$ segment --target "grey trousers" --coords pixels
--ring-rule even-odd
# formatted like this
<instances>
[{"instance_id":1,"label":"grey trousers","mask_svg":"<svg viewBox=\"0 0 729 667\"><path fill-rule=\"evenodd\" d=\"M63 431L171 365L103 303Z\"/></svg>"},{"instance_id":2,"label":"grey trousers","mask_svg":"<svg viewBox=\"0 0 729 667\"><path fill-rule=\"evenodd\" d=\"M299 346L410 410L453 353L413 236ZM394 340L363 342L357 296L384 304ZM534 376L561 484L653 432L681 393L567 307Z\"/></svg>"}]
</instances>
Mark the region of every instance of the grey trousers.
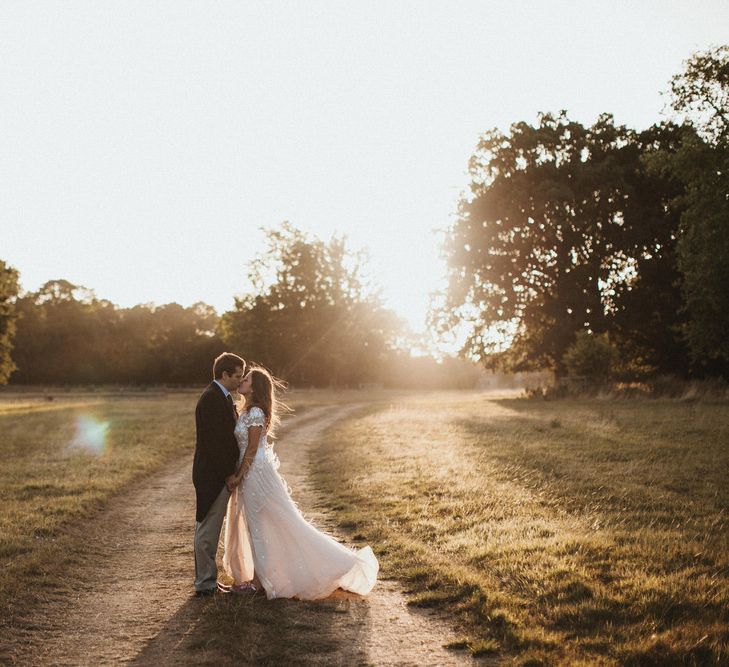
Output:
<instances>
[{"instance_id":1,"label":"grey trousers","mask_svg":"<svg viewBox=\"0 0 729 667\"><path fill-rule=\"evenodd\" d=\"M217 574L216 555L222 526L230 493L225 485L201 523L196 521L194 539L195 571L195 591L202 591L217 588Z\"/></svg>"}]
</instances>

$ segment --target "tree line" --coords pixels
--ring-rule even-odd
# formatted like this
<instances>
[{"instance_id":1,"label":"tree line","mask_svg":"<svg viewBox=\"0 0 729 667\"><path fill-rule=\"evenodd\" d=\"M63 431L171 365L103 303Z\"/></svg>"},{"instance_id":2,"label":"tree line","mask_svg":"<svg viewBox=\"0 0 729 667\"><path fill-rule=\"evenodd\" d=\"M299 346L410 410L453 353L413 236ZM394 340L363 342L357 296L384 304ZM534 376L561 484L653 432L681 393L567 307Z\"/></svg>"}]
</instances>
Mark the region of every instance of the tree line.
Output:
<instances>
[{"instance_id":1,"label":"tree line","mask_svg":"<svg viewBox=\"0 0 729 667\"><path fill-rule=\"evenodd\" d=\"M34 292L18 295L18 272L0 262L0 356L3 382L9 379L13 384L84 385L198 385L210 380L212 359L224 350L232 350L266 367L295 386L358 386L365 384L405 387L473 387L481 376L476 366L453 359L412 358L407 350L411 343L403 323L364 282L361 254L350 251L340 236L327 242L308 236L288 223L266 232L267 248L251 262L246 279L248 293L236 299L234 309L219 315L212 306L200 302L191 306L142 304L122 309L86 288L62 279L49 281Z\"/></svg>"},{"instance_id":2,"label":"tree line","mask_svg":"<svg viewBox=\"0 0 729 667\"><path fill-rule=\"evenodd\" d=\"M729 45L693 54L683 71L672 79L669 93L675 118L640 131L616 124L612 116L604 113L589 128L569 118L566 112L541 114L537 123L515 122L506 134L495 129L483 135L470 162L470 191L461 199L455 223L447 231L444 252L448 265L448 286L431 312L431 323L442 332L466 331L462 354L479 360L488 367L509 371L552 368L558 376L572 372L593 373L603 378L639 379L665 374L683 377L729 376Z\"/></svg>"}]
</instances>

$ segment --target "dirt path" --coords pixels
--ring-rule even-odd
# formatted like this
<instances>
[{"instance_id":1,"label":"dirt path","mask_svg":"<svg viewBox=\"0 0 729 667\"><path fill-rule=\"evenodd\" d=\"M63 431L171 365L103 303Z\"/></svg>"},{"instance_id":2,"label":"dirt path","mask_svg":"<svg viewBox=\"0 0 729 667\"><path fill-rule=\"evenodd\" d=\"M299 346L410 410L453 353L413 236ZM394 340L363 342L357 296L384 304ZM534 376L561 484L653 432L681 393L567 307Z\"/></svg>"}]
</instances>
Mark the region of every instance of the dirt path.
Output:
<instances>
[{"instance_id":1,"label":"dirt path","mask_svg":"<svg viewBox=\"0 0 729 667\"><path fill-rule=\"evenodd\" d=\"M268 604L267 613L281 613L280 624L273 622L263 631L251 628L251 642L259 653L249 649L247 661L226 652L211 636L210 618L221 611L219 598L200 600L192 596L193 559L191 546L194 500L190 479L191 461L188 456L112 501L107 509L88 525L89 547L85 560L68 581L72 592L62 600L43 605L14 633L11 657L16 664L79 665L131 663L141 665L172 664L270 664L270 641L302 646L298 664L452 665L473 663L467 656L441 648L455 638L445 624L423 612L409 609L395 582L381 579L367 599L341 594L320 603L257 600L256 604ZM323 508L322 499L306 477L309 448L329 426L351 413L357 406L314 408L289 421L277 447L282 470L302 511L318 525L336 534L336 528ZM238 614L239 609L232 607L221 612Z\"/></svg>"}]
</instances>

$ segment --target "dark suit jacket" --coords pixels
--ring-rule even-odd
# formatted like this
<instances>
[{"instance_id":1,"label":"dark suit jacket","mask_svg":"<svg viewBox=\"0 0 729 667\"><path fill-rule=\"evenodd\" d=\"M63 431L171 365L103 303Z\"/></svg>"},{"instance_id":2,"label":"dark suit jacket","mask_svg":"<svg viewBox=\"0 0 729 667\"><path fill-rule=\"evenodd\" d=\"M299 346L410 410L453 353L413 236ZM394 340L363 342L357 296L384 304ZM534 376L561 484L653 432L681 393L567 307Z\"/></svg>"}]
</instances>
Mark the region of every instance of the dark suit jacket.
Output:
<instances>
[{"instance_id":1,"label":"dark suit jacket","mask_svg":"<svg viewBox=\"0 0 729 667\"><path fill-rule=\"evenodd\" d=\"M199 398L196 408L196 443L192 474L193 482L196 492L196 521L202 521L222 489L225 485L225 478L235 472L239 454L239 450L234 433L236 418L219 386L212 381Z\"/></svg>"}]
</instances>

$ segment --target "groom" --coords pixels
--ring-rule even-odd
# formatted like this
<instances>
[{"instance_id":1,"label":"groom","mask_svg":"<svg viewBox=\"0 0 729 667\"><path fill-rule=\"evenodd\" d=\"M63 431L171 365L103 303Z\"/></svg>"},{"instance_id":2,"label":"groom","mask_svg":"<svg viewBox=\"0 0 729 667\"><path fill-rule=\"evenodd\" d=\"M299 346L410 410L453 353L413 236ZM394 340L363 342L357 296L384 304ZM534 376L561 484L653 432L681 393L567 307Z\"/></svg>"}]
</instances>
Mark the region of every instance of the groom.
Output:
<instances>
[{"instance_id":1,"label":"groom","mask_svg":"<svg viewBox=\"0 0 729 667\"><path fill-rule=\"evenodd\" d=\"M198 597L212 595L217 590L217 577L216 554L230 491L227 486L227 480L236 472L239 450L234 433L237 417L230 392L237 390L245 373L246 364L242 358L232 353L224 353L215 359L213 367L213 381L200 396L196 408L196 443L192 474L196 495L196 518L194 542L195 566L195 590Z\"/></svg>"}]
</instances>

